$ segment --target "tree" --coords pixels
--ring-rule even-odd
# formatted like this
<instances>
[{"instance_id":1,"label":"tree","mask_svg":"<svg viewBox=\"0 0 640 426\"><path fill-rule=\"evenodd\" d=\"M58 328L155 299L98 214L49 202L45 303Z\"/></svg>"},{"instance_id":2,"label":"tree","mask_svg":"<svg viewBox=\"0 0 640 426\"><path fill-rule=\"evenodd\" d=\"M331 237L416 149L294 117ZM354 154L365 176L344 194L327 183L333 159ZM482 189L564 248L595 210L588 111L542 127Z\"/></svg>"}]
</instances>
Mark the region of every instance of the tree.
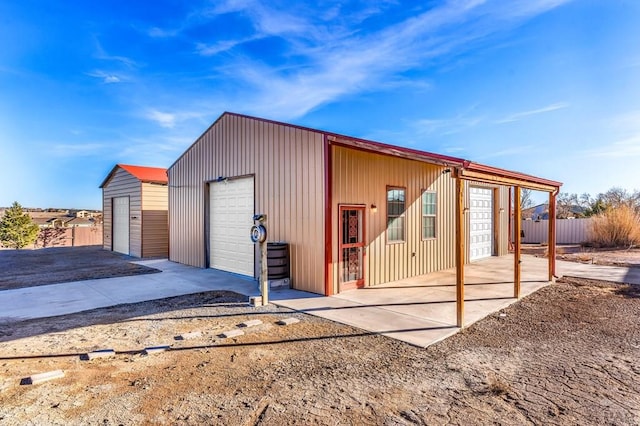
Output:
<instances>
[{"instance_id":1,"label":"tree","mask_svg":"<svg viewBox=\"0 0 640 426\"><path fill-rule=\"evenodd\" d=\"M15 201L12 206L6 210L4 215L0 221L0 242L3 246L18 249L20 249L35 242L37 238L39 229L38 225L34 223L28 213L24 212L21 205Z\"/></svg>"},{"instance_id":2,"label":"tree","mask_svg":"<svg viewBox=\"0 0 640 426\"><path fill-rule=\"evenodd\" d=\"M520 202L520 206L521 210L523 210L532 206L533 206L532 191L531 189L526 188L522 188L521 191Z\"/></svg>"},{"instance_id":3,"label":"tree","mask_svg":"<svg viewBox=\"0 0 640 426\"><path fill-rule=\"evenodd\" d=\"M557 212L556 217L560 219L565 219L574 216L573 213L574 206L578 205L578 198L577 194L563 193L559 193L557 197Z\"/></svg>"}]
</instances>

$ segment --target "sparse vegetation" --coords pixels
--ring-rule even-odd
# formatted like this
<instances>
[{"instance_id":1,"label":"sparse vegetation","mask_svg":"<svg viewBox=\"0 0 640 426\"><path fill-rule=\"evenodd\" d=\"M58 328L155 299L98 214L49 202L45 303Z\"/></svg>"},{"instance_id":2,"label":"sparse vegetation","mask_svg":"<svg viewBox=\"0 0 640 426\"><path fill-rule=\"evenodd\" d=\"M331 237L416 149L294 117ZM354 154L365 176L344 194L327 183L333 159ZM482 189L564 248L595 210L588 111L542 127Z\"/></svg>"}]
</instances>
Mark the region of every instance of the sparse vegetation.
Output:
<instances>
[{"instance_id":1,"label":"sparse vegetation","mask_svg":"<svg viewBox=\"0 0 640 426\"><path fill-rule=\"evenodd\" d=\"M626 204L622 204L616 208L607 208L603 213L593 216L590 228L592 243L597 246L606 247L635 246L640 244L640 213L630 205Z\"/></svg>"}]
</instances>

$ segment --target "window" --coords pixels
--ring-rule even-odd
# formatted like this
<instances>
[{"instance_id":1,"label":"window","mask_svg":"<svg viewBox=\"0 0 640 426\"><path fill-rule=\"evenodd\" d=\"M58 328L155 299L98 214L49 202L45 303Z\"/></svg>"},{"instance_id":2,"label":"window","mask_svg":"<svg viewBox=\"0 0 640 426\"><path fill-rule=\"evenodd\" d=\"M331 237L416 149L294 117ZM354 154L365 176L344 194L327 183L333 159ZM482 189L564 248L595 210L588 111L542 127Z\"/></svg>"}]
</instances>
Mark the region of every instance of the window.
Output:
<instances>
[{"instance_id":1,"label":"window","mask_svg":"<svg viewBox=\"0 0 640 426\"><path fill-rule=\"evenodd\" d=\"M421 201L422 209L422 239L432 239L436 237L435 224L436 226L436 193L431 191L423 191Z\"/></svg>"},{"instance_id":2,"label":"window","mask_svg":"<svg viewBox=\"0 0 640 426\"><path fill-rule=\"evenodd\" d=\"M387 242L400 242L404 241L404 227L405 197L405 188L387 188Z\"/></svg>"}]
</instances>

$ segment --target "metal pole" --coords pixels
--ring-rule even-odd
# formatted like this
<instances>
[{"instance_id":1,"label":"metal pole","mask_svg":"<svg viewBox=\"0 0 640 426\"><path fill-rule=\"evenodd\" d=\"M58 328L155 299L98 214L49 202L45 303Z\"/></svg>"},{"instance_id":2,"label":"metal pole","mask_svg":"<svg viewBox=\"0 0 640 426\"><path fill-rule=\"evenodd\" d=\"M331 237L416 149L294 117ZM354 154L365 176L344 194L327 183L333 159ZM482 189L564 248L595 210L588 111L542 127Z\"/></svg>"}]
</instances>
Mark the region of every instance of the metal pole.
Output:
<instances>
[{"instance_id":1,"label":"metal pole","mask_svg":"<svg viewBox=\"0 0 640 426\"><path fill-rule=\"evenodd\" d=\"M268 275L267 252L267 242L265 241L260 243L261 257L261 262L260 283L262 299L262 305L264 306L268 304Z\"/></svg>"}]
</instances>

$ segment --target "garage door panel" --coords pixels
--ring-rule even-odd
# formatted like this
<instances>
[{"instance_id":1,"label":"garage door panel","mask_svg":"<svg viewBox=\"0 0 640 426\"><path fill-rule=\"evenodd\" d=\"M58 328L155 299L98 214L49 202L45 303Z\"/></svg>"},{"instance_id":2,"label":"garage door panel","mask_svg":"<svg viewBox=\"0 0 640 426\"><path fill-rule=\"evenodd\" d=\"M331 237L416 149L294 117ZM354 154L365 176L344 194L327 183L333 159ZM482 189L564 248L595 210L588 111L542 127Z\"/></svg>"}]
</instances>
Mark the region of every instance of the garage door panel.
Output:
<instances>
[{"instance_id":1,"label":"garage door panel","mask_svg":"<svg viewBox=\"0 0 640 426\"><path fill-rule=\"evenodd\" d=\"M493 255L493 190L490 188L470 187L470 217L470 260L476 260Z\"/></svg>"},{"instance_id":2,"label":"garage door panel","mask_svg":"<svg viewBox=\"0 0 640 426\"><path fill-rule=\"evenodd\" d=\"M226 180L221 182L211 182L210 187L210 267L249 276L254 277L254 254L255 248L249 237L249 230L253 224L254 204L254 188L253 177Z\"/></svg>"}]
</instances>

